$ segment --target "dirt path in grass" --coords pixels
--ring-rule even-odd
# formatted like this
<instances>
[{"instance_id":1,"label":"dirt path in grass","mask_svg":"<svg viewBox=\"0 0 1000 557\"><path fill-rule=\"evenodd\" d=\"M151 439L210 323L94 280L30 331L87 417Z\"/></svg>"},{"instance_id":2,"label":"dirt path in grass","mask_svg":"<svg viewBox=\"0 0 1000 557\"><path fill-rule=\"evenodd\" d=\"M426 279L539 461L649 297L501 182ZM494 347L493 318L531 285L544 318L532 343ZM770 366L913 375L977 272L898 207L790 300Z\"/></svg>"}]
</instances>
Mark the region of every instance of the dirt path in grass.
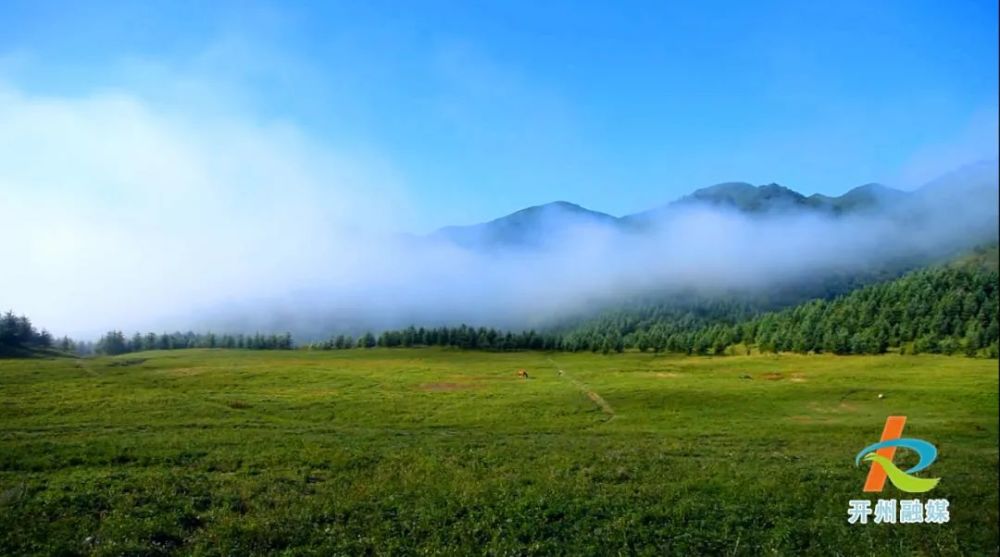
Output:
<instances>
[{"instance_id":1,"label":"dirt path in grass","mask_svg":"<svg viewBox=\"0 0 1000 557\"><path fill-rule=\"evenodd\" d=\"M82 358L75 361L75 367L84 371L90 375L96 377L100 375L92 369L89 363L84 362Z\"/></svg>"},{"instance_id":2,"label":"dirt path in grass","mask_svg":"<svg viewBox=\"0 0 1000 557\"><path fill-rule=\"evenodd\" d=\"M585 384L570 375L553 360L549 357L548 361L554 366L561 377L567 380L583 392L609 417L607 421L610 421L616 417L616 413L609 403L604 399L600 395Z\"/></svg>"}]
</instances>

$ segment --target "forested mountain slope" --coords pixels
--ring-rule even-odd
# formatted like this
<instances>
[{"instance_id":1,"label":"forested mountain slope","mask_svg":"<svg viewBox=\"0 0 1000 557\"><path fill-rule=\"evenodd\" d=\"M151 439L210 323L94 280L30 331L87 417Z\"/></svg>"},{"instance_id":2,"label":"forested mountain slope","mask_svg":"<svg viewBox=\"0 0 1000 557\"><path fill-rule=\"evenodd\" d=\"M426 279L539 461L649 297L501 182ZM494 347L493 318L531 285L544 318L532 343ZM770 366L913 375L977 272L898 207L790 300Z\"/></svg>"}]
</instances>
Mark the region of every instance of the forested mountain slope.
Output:
<instances>
[{"instance_id":1,"label":"forested mountain slope","mask_svg":"<svg viewBox=\"0 0 1000 557\"><path fill-rule=\"evenodd\" d=\"M894 279L872 284L832 297L815 299L784 309L766 312L767 298L728 296L712 298L682 295L659 303L621 308L576 326L565 325L555 330L512 334L491 329L460 326L383 332L378 338L370 334L360 346L405 346L438 345L491 350L532 349L611 352L632 349L718 355L751 351L826 352L840 354L879 354L895 348L903 352L963 353L967 355L998 357L998 289L997 246L977 249L950 262L915 271ZM347 348L355 345L349 340L320 345L325 348Z\"/></svg>"},{"instance_id":2,"label":"forested mountain slope","mask_svg":"<svg viewBox=\"0 0 1000 557\"><path fill-rule=\"evenodd\" d=\"M722 353L734 345L753 346L765 351L826 352L841 354L877 354L895 348L911 352L920 352L980 354L996 357L998 352L998 281L996 246L962 258L950 265L939 266L913 272L893 281L870 285L831 300L815 300L784 310L766 313L736 324L714 323L694 332L670 334L661 323L633 333L626 345L692 353Z\"/></svg>"}]
</instances>

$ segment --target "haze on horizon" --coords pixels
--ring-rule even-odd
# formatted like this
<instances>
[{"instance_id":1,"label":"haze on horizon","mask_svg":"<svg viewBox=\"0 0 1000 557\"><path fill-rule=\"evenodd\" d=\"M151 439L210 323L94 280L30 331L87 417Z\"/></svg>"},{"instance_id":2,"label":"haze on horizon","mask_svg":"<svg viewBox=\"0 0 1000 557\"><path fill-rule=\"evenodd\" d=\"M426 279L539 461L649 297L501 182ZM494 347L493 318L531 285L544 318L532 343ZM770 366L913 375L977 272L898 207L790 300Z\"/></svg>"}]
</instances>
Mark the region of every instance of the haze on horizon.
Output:
<instances>
[{"instance_id":1,"label":"haze on horizon","mask_svg":"<svg viewBox=\"0 0 1000 557\"><path fill-rule=\"evenodd\" d=\"M593 6L548 4L538 11L514 4L457 7L436 4L390 16L390 5L304 7L279 4L73 4L13 2L0 7L0 17L14 24L0 38L0 213L8 235L0 245L0 302L54 332L91 338L110 328L163 330L223 322L219 314L253 315L242 326L267 324L270 314L313 318L398 325L409 320L532 323L612 294L693 283L754 284L792 277L808 268L862 266L886 255L886 244L903 253L955 241L957 222L977 227L997 219L975 198L929 217L917 234L889 214L842 220L807 216L762 221L723 211L697 209L678 215L656 233L638 239L599 227L571 225L560 249L494 255L402 235L489 220L531 205L562 199L618 216L660 206L698 188L725 181L776 182L806 194L836 195L870 181L910 190L970 163L995 160L997 149L997 6L981 2L937 7L890 2L845 4L835 10L786 2L706 8L633 6L634 19ZM195 27L184 23L193 8L204 16Z\"/></svg>"}]
</instances>

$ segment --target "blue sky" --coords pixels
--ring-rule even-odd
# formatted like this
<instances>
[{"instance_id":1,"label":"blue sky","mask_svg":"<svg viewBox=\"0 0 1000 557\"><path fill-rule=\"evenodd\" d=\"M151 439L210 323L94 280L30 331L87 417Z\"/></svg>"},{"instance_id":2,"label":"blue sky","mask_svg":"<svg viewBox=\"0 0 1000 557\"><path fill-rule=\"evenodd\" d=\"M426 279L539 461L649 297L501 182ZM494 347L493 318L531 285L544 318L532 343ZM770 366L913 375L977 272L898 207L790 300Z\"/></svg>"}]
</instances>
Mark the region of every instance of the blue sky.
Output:
<instances>
[{"instance_id":1,"label":"blue sky","mask_svg":"<svg viewBox=\"0 0 1000 557\"><path fill-rule=\"evenodd\" d=\"M26 97L73 99L108 93L129 95L155 110L229 114L235 119L287 123L315 144L378 169L406 190L410 216L405 226L421 232L438 226L482 221L531 205L562 199L618 215L657 206L697 188L724 181L777 182L806 193L838 194L872 180L909 188L963 163L995 155L997 122L997 3L992 1L906 2L685 2L681 3L539 2L162 2L5 2L0 5L0 83Z\"/></svg>"}]
</instances>

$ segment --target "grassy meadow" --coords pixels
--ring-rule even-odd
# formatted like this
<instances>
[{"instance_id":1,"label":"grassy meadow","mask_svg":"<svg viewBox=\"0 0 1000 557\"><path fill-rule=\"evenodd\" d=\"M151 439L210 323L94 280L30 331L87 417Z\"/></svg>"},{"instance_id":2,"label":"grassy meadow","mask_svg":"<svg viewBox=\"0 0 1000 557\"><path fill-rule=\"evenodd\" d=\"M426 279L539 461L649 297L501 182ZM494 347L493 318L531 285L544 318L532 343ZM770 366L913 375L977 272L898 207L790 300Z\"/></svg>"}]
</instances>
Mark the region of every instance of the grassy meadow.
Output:
<instances>
[{"instance_id":1,"label":"grassy meadow","mask_svg":"<svg viewBox=\"0 0 1000 557\"><path fill-rule=\"evenodd\" d=\"M358 349L331 352L203 350L137 353L118 357L0 360L0 554L117 555L189 554L384 555L416 554L571 555L977 555L998 553L998 361L938 356L835 356L757 355L714 358L628 353L618 355L466 352L442 349ZM862 494L867 467L855 468L854 454L877 439L889 414L908 415L905 434L935 443L939 459L921 476L942 478L936 490L914 497L950 499L951 521L946 524L849 525L846 520L849 499L912 498L889 485L881 495ZM896 461L905 469L911 455L901 450ZM518 368L528 369L529 380L516 378Z\"/></svg>"}]
</instances>

